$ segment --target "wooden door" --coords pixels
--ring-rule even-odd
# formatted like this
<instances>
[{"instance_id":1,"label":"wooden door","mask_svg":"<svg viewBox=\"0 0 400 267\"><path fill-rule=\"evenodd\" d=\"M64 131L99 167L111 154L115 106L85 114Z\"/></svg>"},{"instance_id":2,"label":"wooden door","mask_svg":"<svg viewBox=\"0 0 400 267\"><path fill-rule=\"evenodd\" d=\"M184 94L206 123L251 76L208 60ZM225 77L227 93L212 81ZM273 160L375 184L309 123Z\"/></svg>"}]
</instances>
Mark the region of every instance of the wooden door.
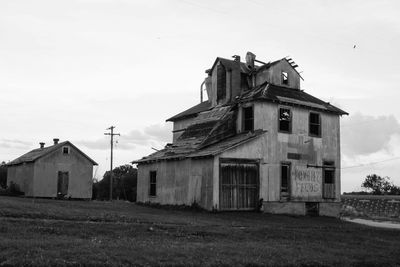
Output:
<instances>
[{"instance_id":1,"label":"wooden door","mask_svg":"<svg viewBox=\"0 0 400 267\"><path fill-rule=\"evenodd\" d=\"M256 209L258 205L259 187L258 163L249 163L233 162L231 163L221 163L220 168L220 206L221 210L252 210Z\"/></svg>"},{"instance_id":2,"label":"wooden door","mask_svg":"<svg viewBox=\"0 0 400 267\"><path fill-rule=\"evenodd\" d=\"M65 172L59 171L58 174L57 191L57 195L60 196L64 196L68 194L69 175L69 172Z\"/></svg>"}]
</instances>

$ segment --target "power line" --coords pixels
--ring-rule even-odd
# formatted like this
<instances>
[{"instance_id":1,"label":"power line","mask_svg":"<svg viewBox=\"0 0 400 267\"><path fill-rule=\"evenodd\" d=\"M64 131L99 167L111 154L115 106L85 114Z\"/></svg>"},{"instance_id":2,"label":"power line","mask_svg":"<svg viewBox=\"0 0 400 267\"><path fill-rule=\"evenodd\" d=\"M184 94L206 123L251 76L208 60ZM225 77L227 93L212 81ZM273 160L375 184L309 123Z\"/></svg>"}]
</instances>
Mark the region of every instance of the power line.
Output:
<instances>
[{"instance_id":1,"label":"power line","mask_svg":"<svg viewBox=\"0 0 400 267\"><path fill-rule=\"evenodd\" d=\"M369 163L356 165L344 167L340 169L347 169L363 167L369 166L382 163L392 161L399 160L400 158L400 157L395 157L393 158L392 158L380 161L372 162Z\"/></svg>"}]
</instances>

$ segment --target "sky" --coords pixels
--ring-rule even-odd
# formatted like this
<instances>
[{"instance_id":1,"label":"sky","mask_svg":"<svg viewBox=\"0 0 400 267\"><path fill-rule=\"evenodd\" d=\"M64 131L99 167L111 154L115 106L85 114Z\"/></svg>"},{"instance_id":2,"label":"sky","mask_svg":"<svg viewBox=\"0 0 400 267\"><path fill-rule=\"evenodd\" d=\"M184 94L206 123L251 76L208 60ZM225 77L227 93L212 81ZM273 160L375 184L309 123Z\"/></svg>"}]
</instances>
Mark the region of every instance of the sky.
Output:
<instances>
[{"instance_id":1,"label":"sky","mask_svg":"<svg viewBox=\"0 0 400 267\"><path fill-rule=\"evenodd\" d=\"M53 138L71 141L98 163L93 175L99 180L110 165L109 136L105 136L106 129L113 124L122 136L116 137L114 166L125 164L154 152L172 140L171 123L165 123L166 119L200 102L199 89L206 75L204 71L210 68L216 57L230 58L239 54L243 60L247 51L253 52L259 60L266 62L289 56L297 63L304 79L301 86L306 92L331 103L351 114L341 118L342 192L358 191L365 176L372 173L390 177L395 184L400 185L400 108L398 102L400 98L400 28L400 1L323 1L201 0L70 0L66 1L48 0L1 0L0 5L0 162L12 160L39 146L39 141L51 146Z\"/></svg>"}]
</instances>

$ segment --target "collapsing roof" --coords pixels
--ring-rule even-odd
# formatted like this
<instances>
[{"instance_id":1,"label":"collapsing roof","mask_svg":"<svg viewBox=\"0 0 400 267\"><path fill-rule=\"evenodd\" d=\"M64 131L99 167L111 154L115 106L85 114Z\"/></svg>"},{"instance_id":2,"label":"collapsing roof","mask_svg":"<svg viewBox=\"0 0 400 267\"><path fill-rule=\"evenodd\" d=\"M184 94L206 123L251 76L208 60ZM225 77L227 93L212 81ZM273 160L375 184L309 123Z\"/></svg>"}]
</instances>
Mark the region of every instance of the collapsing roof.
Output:
<instances>
[{"instance_id":1,"label":"collapsing roof","mask_svg":"<svg viewBox=\"0 0 400 267\"><path fill-rule=\"evenodd\" d=\"M25 163L29 163L34 162L39 159L64 146L68 145L74 148L95 165L99 165L97 163L80 150L70 142L69 141L65 141L51 146L35 149L27 153L8 163L7 165L11 166L12 165L17 165Z\"/></svg>"}]
</instances>

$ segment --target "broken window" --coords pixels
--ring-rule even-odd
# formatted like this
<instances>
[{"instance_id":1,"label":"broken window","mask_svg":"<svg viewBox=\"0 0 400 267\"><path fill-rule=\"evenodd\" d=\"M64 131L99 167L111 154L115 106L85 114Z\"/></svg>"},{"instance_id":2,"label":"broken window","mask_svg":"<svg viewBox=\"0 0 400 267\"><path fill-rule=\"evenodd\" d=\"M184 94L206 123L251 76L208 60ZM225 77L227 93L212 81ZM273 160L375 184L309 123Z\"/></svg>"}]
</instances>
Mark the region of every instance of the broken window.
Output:
<instances>
[{"instance_id":1,"label":"broken window","mask_svg":"<svg viewBox=\"0 0 400 267\"><path fill-rule=\"evenodd\" d=\"M321 135L321 123L320 114L311 112L309 116L309 133L311 136L320 137Z\"/></svg>"},{"instance_id":2,"label":"broken window","mask_svg":"<svg viewBox=\"0 0 400 267\"><path fill-rule=\"evenodd\" d=\"M217 67L217 102L218 102L225 99L226 95L226 70L224 66L220 64Z\"/></svg>"},{"instance_id":3,"label":"broken window","mask_svg":"<svg viewBox=\"0 0 400 267\"><path fill-rule=\"evenodd\" d=\"M62 148L63 154L69 154L69 147L64 147Z\"/></svg>"},{"instance_id":4,"label":"broken window","mask_svg":"<svg viewBox=\"0 0 400 267\"><path fill-rule=\"evenodd\" d=\"M254 129L254 117L253 106L249 106L251 107L244 107L243 110L243 131L253 131Z\"/></svg>"},{"instance_id":5,"label":"broken window","mask_svg":"<svg viewBox=\"0 0 400 267\"><path fill-rule=\"evenodd\" d=\"M156 171L150 171L150 177L149 192L149 196L156 196Z\"/></svg>"},{"instance_id":6,"label":"broken window","mask_svg":"<svg viewBox=\"0 0 400 267\"><path fill-rule=\"evenodd\" d=\"M288 85L289 83L288 77L288 73L287 72L283 72L282 70L281 74L282 78L282 84L284 85Z\"/></svg>"},{"instance_id":7,"label":"broken window","mask_svg":"<svg viewBox=\"0 0 400 267\"><path fill-rule=\"evenodd\" d=\"M291 131L291 110L286 108L280 108L279 111L279 131L284 132L290 133Z\"/></svg>"},{"instance_id":8,"label":"broken window","mask_svg":"<svg viewBox=\"0 0 400 267\"><path fill-rule=\"evenodd\" d=\"M290 189L290 163L282 163L281 166L281 184L280 188L281 198L285 198L289 197L290 192L289 187Z\"/></svg>"}]
</instances>

